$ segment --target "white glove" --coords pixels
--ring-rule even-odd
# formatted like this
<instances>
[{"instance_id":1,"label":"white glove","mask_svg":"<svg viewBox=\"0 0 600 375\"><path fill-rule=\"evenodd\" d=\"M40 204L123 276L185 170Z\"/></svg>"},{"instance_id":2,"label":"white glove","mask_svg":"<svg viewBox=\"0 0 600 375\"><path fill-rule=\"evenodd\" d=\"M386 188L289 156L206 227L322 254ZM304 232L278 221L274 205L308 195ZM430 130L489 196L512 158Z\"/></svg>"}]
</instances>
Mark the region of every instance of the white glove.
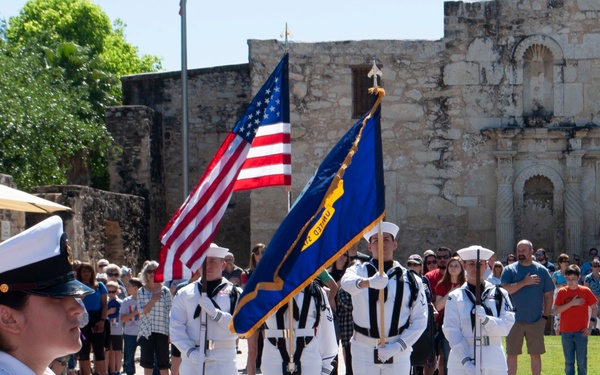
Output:
<instances>
[{"instance_id":1,"label":"white glove","mask_svg":"<svg viewBox=\"0 0 600 375\"><path fill-rule=\"evenodd\" d=\"M378 274L380 273L376 273L376 274L369 278L368 279L369 283L369 287L371 288L380 290L385 288L387 286L388 282L388 278L387 274L381 275Z\"/></svg>"},{"instance_id":2,"label":"white glove","mask_svg":"<svg viewBox=\"0 0 600 375\"><path fill-rule=\"evenodd\" d=\"M334 358L327 358L329 359L322 360L322 364L321 375L331 375L334 367L332 363L333 359Z\"/></svg>"},{"instance_id":3,"label":"white glove","mask_svg":"<svg viewBox=\"0 0 600 375\"><path fill-rule=\"evenodd\" d=\"M488 317L483 306L479 305L478 304L475 308L476 317L483 323L481 324L485 324L489 318Z\"/></svg>"},{"instance_id":4,"label":"white glove","mask_svg":"<svg viewBox=\"0 0 600 375\"><path fill-rule=\"evenodd\" d=\"M378 350L379 358L382 362L386 362L387 360L391 358L395 355L403 351L403 347L397 342L393 342L395 343L388 343L383 347L378 347Z\"/></svg>"},{"instance_id":5,"label":"white glove","mask_svg":"<svg viewBox=\"0 0 600 375\"><path fill-rule=\"evenodd\" d=\"M210 298L205 295L202 295L199 300L199 305L207 314L211 319L215 319L215 316L216 318L218 312L216 308L212 302Z\"/></svg>"},{"instance_id":6,"label":"white glove","mask_svg":"<svg viewBox=\"0 0 600 375\"><path fill-rule=\"evenodd\" d=\"M476 375L476 368L474 363L472 362L474 361L468 361L462 366L464 366L465 372L466 375Z\"/></svg>"},{"instance_id":7,"label":"white glove","mask_svg":"<svg viewBox=\"0 0 600 375\"><path fill-rule=\"evenodd\" d=\"M203 353L198 349L200 348L193 348L187 351L187 358L193 363L197 365L202 365L204 362L205 358L204 353Z\"/></svg>"}]
</instances>

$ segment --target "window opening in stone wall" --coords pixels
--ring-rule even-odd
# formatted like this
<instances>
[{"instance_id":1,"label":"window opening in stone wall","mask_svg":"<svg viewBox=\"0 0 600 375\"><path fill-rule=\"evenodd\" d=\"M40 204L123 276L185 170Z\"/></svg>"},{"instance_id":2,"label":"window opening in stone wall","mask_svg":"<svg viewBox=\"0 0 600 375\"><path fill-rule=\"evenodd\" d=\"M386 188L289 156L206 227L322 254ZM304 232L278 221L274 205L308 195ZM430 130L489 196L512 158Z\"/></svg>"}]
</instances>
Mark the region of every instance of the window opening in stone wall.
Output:
<instances>
[{"instance_id":1,"label":"window opening in stone wall","mask_svg":"<svg viewBox=\"0 0 600 375\"><path fill-rule=\"evenodd\" d=\"M523 237L531 241L536 249L542 247L551 253L554 249L554 233L556 229L554 214L554 187L550 179L544 176L534 176L525 182L523 194L523 229L522 233Z\"/></svg>"},{"instance_id":2,"label":"window opening in stone wall","mask_svg":"<svg viewBox=\"0 0 600 375\"><path fill-rule=\"evenodd\" d=\"M123 242L120 225L118 221L112 221L106 220L105 224L106 244L104 257L112 263L119 265L124 265L124 255Z\"/></svg>"},{"instance_id":3,"label":"window opening in stone wall","mask_svg":"<svg viewBox=\"0 0 600 375\"><path fill-rule=\"evenodd\" d=\"M372 67L373 66L365 66L363 67L356 67L352 68L352 79L353 101L353 109L352 118L360 118L370 110L374 104L378 96L369 93L367 89L373 87L373 78L369 78L368 74ZM383 86L380 77L378 82L380 87Z\"/></svg>"},{"instance_id":4,"label":"window opening in stone wall","mask_svg":"<svg viewBox=\"0 0 600 375\"><path fill-rule=\"evenodd\" d=\"M547 125L552 119L554 112L554 88L553 57L552 53L546 46L538 44L534 44L527 49L524 54L523 77L523 93L524 117L526 125L535 127Z\"/></svg>"}]
</instances>

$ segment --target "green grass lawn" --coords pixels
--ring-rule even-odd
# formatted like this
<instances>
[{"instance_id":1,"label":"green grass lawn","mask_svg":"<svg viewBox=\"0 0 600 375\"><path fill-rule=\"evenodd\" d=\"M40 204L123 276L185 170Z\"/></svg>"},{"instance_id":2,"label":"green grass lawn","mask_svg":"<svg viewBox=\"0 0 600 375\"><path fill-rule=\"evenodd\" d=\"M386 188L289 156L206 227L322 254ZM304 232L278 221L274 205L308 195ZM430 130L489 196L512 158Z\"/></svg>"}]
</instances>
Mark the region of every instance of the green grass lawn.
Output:
<instances>
[{"instance_id":1,"label":"green grass lawn","mask_svg":"<svg viewBox=\"0 0 600 375\"><path fill-rule=\"evenodd\" d=\"M564 374L564 358L560 336L545 336L545 342L546 352L542 357L542 375L559 375ZM590 336L588 344L588 374L593 375L600 375L600 336ZM529 357L526 353L526 343L524 343L523 350L524 354L519 356L518 363L518 374L531 374Z\"/></svg>"}]
</instances>

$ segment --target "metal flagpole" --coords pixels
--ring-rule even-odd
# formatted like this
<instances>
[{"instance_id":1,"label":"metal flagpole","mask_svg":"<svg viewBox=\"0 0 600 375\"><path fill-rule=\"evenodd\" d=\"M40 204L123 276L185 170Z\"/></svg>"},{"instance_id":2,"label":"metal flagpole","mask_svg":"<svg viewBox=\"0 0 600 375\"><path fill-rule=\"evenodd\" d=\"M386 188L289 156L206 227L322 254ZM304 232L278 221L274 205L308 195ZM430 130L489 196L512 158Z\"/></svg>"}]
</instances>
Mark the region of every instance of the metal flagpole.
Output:
<instances>
[{"instance_id":1,"label":"metal flagpole","mask_svg":"<svg viewBox=\"0 0 600 375\"><path fill-rule=\"evenodd\" d=\"M289 355L288 372L292 374L296 372L296 368L294 360L294 353L295 349L294 342L294 329L293 306L293 295L288 302L288 308L289 326L287 332L287 336L289 347ZM284 30L279 37L285 37L285 42L284 47L285 53L288 53L288 37L292 34L288 31L287 22ZM287 204L287 212L289 213L291 209L292 201L291 190L291 186L286 186Z\"/></svg>"},{"instance_id":2,"label":"metal flagpole","mask_svg":"<svg viewBox=\"0 0 600 375\"><path fill-rule=\"evenodd\" d=\"M189 157L188 152L188 85L187 62L187 55L186 10L186 4L187 0L181 0L181 63L182 67L181 71L182 93L182 154L183 176L183 196L184 202L189 193L189 170L188 161Z\"/></svg>"}]
</instances>

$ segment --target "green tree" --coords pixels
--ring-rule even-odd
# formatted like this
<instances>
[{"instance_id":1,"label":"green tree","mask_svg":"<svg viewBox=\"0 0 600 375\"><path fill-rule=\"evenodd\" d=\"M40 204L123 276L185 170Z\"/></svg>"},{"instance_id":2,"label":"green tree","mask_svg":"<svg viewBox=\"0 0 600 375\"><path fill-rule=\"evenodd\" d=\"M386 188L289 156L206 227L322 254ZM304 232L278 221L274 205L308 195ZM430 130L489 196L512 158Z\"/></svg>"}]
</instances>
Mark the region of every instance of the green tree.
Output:
<instances>
[{"instance_id":1,"label":"green tree","mask_svg":"<svg viewBox=\"0 0 600 375\"><path fill-rule=\"evenodd\" d=\"M160 58L150 55L140 55L138 49L125 40L125 24L118 20L111 27L110 20L100 7L88 0L29 0L18 15L0 26L0 43L3 65L0 69L5 73L10 73L5 66L14 66L13 74L23 74L22 80L16 79L12 81L7 76L0 80L0 87L18 87L17 93L0 93L0 112L5 108L9 111L0 115L1 144L6 143L10 148L0 151L0 168L7 173L13 174L20 185L31 186L52 183L64 183L70 160L81 157L91 171L92 186L107 189L109 185L107 167L108 161L107 157L111 139L105 127L104 118L106 107L120 103L121 97L120 76L161 70ZM30 152L32 148L50 145L57 139L65 143L54 158L44 160L45 153ZM40 138L33 144L18 144L28 139L20 136L25 133ZM36 114L28 112L26 116L11 105L22 105L25 111L34 110ZM50 109L59 109L70 123ZM47 168L37 168L49 160L52 166ZM53 104L46 101L47 93L52 93ZM32 103L27 103L26 97L32 98ZM35 83L31 90L26 86ZM73 135L65 134L72 129ZM60 138L55 134L60 130Z\"/></svg>"},{"instance_id":2,"label":"green tree","mask_svg":"<svg viewBox=\"0 0 600 375\"><path fill-rule=\"evenodd\" d=\"M9 26L6 31L6 38L9 46L17 49L25 47L30 48L34 46L49 48L55 50L63 43L69 43L88 48L91 55L97 57L93 65L88 63L87 67L119 77L131 74L156 71L162 68L161 59L152 55L144 55L140 56L138 48L127 42L125 38L125 25L118 18L112 27L108 17L101 8L90 0L29 0L18 15L9 19ZM121 97L121 88L119 82L106 88L112 93L106 96L106 100L119 101ZM71 74L67 66L58 65L66 68L67 74ZM57 59L59 63L64 60Z\"/></svg>"},{"instance_id":3,"label":"green tree","mask_svg":"<svg viewBox=\"0 0 600 375\"><path fill-rule=\"evenodd\" d=\"M65 82L59 69L42 66L40 54L23 49L20 53L9 54L4 46L0 46L0 97L0 171L12 174L19 187L26 189L32 186L41 185L66 183L66 174L70 166L70 160L75 157L85 157L93 152L106 154L111 143L111 139L103 124L103 120L94 114L94 110L87 99L87 93L83 90L73 88L69 83Z\"/></svg>"}]
</instances>

